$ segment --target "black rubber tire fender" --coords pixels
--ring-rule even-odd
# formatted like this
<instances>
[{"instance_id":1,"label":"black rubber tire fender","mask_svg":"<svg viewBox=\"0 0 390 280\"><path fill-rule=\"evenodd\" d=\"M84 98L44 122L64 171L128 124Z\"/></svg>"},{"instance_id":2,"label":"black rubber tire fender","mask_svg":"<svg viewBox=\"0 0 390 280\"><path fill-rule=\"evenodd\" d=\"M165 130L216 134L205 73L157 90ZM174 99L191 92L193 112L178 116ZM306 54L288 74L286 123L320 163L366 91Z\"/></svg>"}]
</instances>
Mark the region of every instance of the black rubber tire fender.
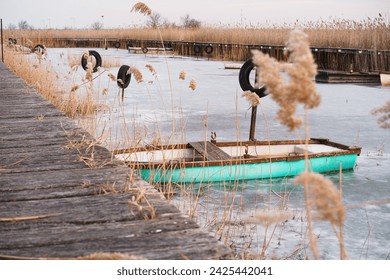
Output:
<instances>
[{"instance_id":1,"label":"black rubber tire fender","mask_svg":"<svg viewBox=\"0 0 390 280\"><path fill-rule=\"evenodd\" d=\"M205 51L207 54L211 54L212 53L214 49L212 45L209 45L205 47Z\"/></svg>"},{"instance_id":2,"label":"black rubber tire fender","mask_svg":"<svg viewBox=\"0 0 390 280\"><path fill-rule=\"evenodd\" d=\"M99 67L101 67L102 63L102 59L100 55L97 51L91 50L89 50L89 55L94 57L96 61L96 63L93 69L93 73L97 72ZM83 53L81 60L81 64L84 70L86 71L87 69L87 60L84 56L84 54Z\"/></svg>"},{"instance_id":3,"label":"black rubber tire fender","mask_svg":"<svg viewBox=\"0 0 390 280\"><path fill-rule=\"evenodd\" d=\"M252 60L253 59L248 59L242 66L239 73L239 82L240 86L243 91L250 91L255 93L261 98L266 96L268 95L264 92L266 91L266 87L265 85L260 88L256 89L251 85L250 80L250 74L253 69L255 66Z\"/></svg>"},{"instance_id":4,"label":"black rubber tire fender","mask_svg":"<svg viewBox=\"0 0 390 280\"><path fill-rule=\"evenodd\" d=\"M194 48L194 53L197 54L201 53L201 47L199 45L195 45Z\"/></svg>"},{"instance_id":5,"label":"black rubber tire fender","mask_svg":"<svg viewBox=\"0 0 390 280\"><path fill-rule=\"evenodd\" d=\"M46 48L45 46L41 44L37 44L32 50L32 52L35 52L33 53L38 52L43 53L43 50L47 49Z\"/></svg>"},{"instance_id":6,"label":"black rubber tire fender","mask_svg":"<svg viewBox=\"0 0 390 280\"><path fill-rule=\"evenodd\" d=\"M142 51L144 54L148 53L148 48L146 47L144 47L143 46Z\"/></svg>"},{"instance_id":7,"label":"black rubber tire fender","mask_svg":"<svg viewBox=\"0 0 390 280\"><path fill-rule=\"evenodd\" d=\"M131 73L128 73L128 71L130 68L130 66L126 65L122 65L119 69L117 76L117 82L118 87L122 88L123 89L127 88L131 80ZM122 83L118 81L119 79L123 81L123 85Z\"/></svg>"},{"instance_id":8,"label":"black rubber tire fender","mask_svg":"<svg viewBox=\"0 0 390 280\"><path fill-rule=\"evenodd\" d=\"M114 42L114 47L117 49L119 49L121 45L119 41L115 41L117 42Z\"/></svg>"}]
</instances>

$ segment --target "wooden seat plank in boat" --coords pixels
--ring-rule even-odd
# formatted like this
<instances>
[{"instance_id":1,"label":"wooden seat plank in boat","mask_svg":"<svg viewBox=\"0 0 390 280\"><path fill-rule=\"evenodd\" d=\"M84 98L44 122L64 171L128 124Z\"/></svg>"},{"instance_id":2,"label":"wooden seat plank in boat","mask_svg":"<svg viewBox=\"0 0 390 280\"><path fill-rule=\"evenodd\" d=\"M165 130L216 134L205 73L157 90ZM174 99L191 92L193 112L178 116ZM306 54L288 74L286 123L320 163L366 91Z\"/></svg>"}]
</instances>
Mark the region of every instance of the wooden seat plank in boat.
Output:
<instances>
[{"instance_id":1,"label":"wooden seat plank in boat","mask_svg":"<svg viewBox=\"0 0 390 280\"><path fill-rule=\"evenodd\" d=\"M232 158L226 153L218 147L212 143L208 141L200 141L198 142L190 142L189 145L191 147L206 160L212 161L215 160L231 160Z\"/></svg>"}]
</instances>

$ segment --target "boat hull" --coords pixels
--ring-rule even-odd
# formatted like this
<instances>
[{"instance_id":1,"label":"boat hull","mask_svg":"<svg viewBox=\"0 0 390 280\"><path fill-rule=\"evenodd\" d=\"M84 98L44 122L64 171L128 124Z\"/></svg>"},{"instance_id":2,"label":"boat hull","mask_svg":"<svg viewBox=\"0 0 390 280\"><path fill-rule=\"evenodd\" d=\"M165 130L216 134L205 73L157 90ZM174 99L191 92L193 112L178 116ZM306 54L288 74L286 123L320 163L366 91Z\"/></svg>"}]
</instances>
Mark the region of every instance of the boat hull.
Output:
<instances>
[{"instance_id":1,"label":"boat hull","mask_svg":"<svg viewBox=\"0 0 390 280\"><path fill-rule=\"evenodd\" d=\"M160 168L141 169L137 170L142 178L146 181L154 183L189 183L212 182L261 179L287 177L295 176L305 171L305 159L290 161L281 161L254 163L230 164L207 166L208 165L176 168L171 167L166 169ZM342 155L338 155L309 158L309 170L320 173L334 172L336 171L353 169L357 159L357 154L346 154Z\"/></svg>"},{"instance_id":2,"label":"boat hull","mask_svg":"<svg viewBox=\"0 0 390 280\"><path fill-rule=\"evenodd\" d=\"M381 73L380 76L380 78L382 86L390 86L390 74L388 73Z\"/></svg>"}]
</instances>

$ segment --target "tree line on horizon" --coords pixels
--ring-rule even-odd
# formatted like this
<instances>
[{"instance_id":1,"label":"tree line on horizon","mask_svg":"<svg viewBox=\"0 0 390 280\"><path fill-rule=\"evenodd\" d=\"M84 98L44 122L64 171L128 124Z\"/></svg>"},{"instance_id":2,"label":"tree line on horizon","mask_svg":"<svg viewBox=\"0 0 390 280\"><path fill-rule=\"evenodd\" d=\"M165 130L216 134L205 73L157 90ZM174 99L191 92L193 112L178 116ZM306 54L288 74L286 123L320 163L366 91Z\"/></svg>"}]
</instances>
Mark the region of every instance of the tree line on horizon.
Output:
<instances>
[{"instance_id":1,"label":"tree line on horizon","mask_svg":"<svg viewBox=\"0 0 390 280\"><path fill-rule=\"evenodd\" d=\"M162 17L160 13L152 13L148 18L145 24L146 27L151 28L163 27L166 28L170 27L175 28L187 28L196 29L201 27L202 25L201 21L197 20L193 18L188 14L182 17L179 24L174 22L170 22L167 18ZM18 29L23 30L31 30L36 29L25 20L20 20L17 25L10 23L6 28L12 30ZM103 21L96 21L91 24L89 28L95 30L100 30L104 28L104 25ZM71 29L73 28L65 27L62 29Z\"/></svg>"}]
</instances>

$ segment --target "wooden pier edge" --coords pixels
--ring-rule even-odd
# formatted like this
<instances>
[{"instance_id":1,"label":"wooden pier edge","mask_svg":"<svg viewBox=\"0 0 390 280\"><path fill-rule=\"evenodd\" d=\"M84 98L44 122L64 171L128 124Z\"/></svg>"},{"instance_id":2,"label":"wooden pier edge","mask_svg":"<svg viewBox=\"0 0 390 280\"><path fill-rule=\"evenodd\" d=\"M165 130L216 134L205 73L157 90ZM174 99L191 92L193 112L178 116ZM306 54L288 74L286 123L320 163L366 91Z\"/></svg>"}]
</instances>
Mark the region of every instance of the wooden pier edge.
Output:
<instances>
[{"instance_id":1,"label":"wooden pier edge","mask_svg":"<svg viewBox=\"0 0 390 280\"><path fill-rule=\"evenodd\" d=\"M375 72L390 72L390 50L344 48L311 46L312 53L319 70L330 70L335 71L350 72L351 68L355 72L362 72L366 73ZM286 45L248 44L213 42L177 41L164 40L164 47L171 50L176 54L180 56L188 56L209 58L228 61L244 61L250 58L252 49L258 49L276 59L284 62L286 58L285 51ZM28 38L36 44L44 44L46 47L57 48L63 47L68 48L105 48L105 45L113 49L118 42L121 49L138 48L163 48L161 40L151 40L131 38L124 38L120 39L116 38ZM206 47L212 47L212 53L206 52ZM27 39L23 38L16 38L22 43Z\"/></svg>"},{"instance_id":2,"label":"wooden pier edge","mask_svg":"<svg viewBox=\"0 0 390 280\"><path fill-rule=\"evenodd\" d=\"M0 236L0 259L195 259L233 259L233 254L227 247L203 230L192 220L181 212L149 184L134 176L129 168L113 158L111 153L105 148L101 146L86 132L81 129L22 80L11 72L0 61Z\"/></svg>"}]
</instances>

